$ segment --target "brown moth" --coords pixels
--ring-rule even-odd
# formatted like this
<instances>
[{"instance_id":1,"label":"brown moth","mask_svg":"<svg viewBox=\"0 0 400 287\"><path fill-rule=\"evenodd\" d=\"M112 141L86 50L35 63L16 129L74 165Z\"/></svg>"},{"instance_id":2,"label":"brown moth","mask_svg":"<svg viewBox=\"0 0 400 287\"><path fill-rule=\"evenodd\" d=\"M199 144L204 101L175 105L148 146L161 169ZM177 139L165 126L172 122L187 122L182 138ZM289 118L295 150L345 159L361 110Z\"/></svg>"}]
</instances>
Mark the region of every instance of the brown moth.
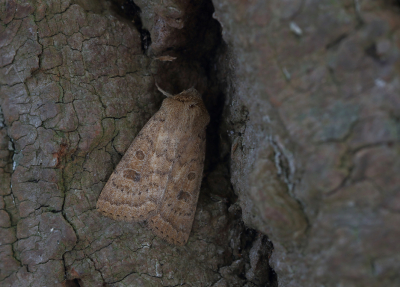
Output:
<instances>
[{"instance_id":1,"label":"brown moth","mask_svg":"<svg viewBox=\"0 0 400 287\"><path fill-rule=\"evenodd\" d=\"M187 242L191 229L194 217L201 184L205 155L206 131L210 118L200 94L193 88L184 91L174 96L170 95L159 88L160 92L167 96L160 109L147 123L135 138L103 189L97 203L97 209L105 215L115 220L132 221L147 221L148 227L158 236L170 243L178 245L183 245Z\"/></svg>"}]
</instances>

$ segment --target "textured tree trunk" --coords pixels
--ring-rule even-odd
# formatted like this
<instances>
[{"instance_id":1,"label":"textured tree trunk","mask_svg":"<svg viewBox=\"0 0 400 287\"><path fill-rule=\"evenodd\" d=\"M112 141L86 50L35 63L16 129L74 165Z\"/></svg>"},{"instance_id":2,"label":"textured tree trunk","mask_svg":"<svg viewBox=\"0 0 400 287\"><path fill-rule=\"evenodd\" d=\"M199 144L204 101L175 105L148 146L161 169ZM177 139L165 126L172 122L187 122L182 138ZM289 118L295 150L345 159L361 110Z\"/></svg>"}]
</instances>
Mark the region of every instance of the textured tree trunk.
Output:
<instances>
[{"instance_id":1,"label":"textured tree trunk","mask_svg":"<svg viewBox=\"0 0 400 287\"><path fill-rule=\"evenodd\" d=\"M399 79L400 11L397 1L342 1L309 0L235 1L217 0L185 1L108 1L0 0L0 286L361 286L400 286L400 244L400 156L400 83ZM146 224L118 222L101 215L95 208L101 190L135 136L160 106L163 97L157 90L155 83L173 95L193 86L201 93L211 117L207 132L207 150L203 181L191 235L186 246L169 245L146 228Z\"/></svg>"}]
</instances>

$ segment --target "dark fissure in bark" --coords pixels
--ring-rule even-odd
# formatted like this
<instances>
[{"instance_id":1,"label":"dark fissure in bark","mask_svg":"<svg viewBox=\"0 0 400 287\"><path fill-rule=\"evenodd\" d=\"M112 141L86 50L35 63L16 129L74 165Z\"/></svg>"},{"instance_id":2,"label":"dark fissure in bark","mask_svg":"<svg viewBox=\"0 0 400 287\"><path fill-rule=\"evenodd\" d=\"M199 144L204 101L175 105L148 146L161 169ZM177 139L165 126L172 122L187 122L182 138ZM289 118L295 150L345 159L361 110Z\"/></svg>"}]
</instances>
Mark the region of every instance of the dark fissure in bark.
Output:
<instances>
[{"instance_id":1,"label":"dark fissure in bark","mask_svg":"<svg viewBox=\"0 0 400 287\"><path fill-rule=\"evenodd\" d=\"M125 1L123 5L124 15L135 22L142 35L142 46L148 55L155 58L162 56L169 56L177 58L172 61L160 61L154 77L156 82L169 93L175 94L189 88L194 87L203 94L203 98L211 117L210 123L207 129L207 149L203 183L199 201L199 205L215 200L223 200L229 210L234 210L227 227L231 232L236 233L240 243L230 256L227 264L233 266L235 261L244 259L246 267L237 267L236 272L241 283L250 282L257 286L277 286L277 275L268 264L268 260L272 253L273 246L266 236L253 229L245 227L242 220L240 207L237 203L237 196L234 192L230 180L230 170L231 142L222 118L226 100L227 80L221 81L221 72L222 66L227 66L228 57L228 48L222 37L222 29L220 23L212 17L215 10L211 1L200 1L196 3L190 3L183 10L183 19L186 23L179 29L172 28L165 25L160 27L155 24L148 32L142 25L139 6L130 1ZM161 12L159 21L171 21L171 19L165 20ZM154 38L152 42L147 41L150 37ZM220 273L224 273L224 268L220 268ZM233 281L228 280L229 284L234 284Z\"/></svg>"},{"instance_id":2,"label":"dark fissure in bark","mask_svg":"<svg viewBox=\"0 0 400 287\"><path fill-rule=\"evenodd\" d=\"M80 282L81 284L81 280L79 279L75 279L71 280L66 280L65 285L67 287L79 287L81 286Z\"/></svg>"},{"instance_id":3,"label":"dark fissure in bark","mask_svg":"<svg viewBox=\"0 0 400 287\"><path fill-rule=\"evenodd\" d=\"M142 11L141 11L140 7L135 4L132 0L119 0L114 2L115 3L114 8L117 12L134 23L134 24L141 35L141 44L143 53L145 53L151 44L151 39L149 31L144 28L143 27L141 16Z\"/></svg>"}]
</instances>

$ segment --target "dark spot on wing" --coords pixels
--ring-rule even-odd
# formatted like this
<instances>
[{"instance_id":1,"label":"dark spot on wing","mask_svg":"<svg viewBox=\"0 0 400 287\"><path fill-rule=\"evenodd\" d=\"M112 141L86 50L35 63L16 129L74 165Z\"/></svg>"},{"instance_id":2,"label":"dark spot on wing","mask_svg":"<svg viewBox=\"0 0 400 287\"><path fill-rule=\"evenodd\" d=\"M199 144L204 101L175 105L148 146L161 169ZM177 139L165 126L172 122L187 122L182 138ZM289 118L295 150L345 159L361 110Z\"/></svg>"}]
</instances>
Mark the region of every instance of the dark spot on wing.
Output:
<instances>
[{"instance_id":1,"label":"dark spot on wing","mask_svg":"<svg viewBox=\"0 0 400 287\"><path fill-rule=\"evenodd\" d=\"M136 182L140 181L141 176L140 175L139 173L134 170L130 169L125 169L123 173L123 177L134 181Z\"/></svg>"},{"instance_id":2,"label":"dark spot on wing","mask_svg":"<svg viewBox=\"0 0 400 287\"><path fill-rule=\"evenodd\" d=\"M190 172L187 177L189 181L191 181L195 179L196 178L196 174L194 172Z\"/></svg>"},{"instance_id":3,"label":"dark spot on wing","mask_svg":"<svg viewBox=\"0 0 400 287\"><path fill-rule=\"evenodd\" d=\"M178 200L182 200L186 202L188 202L189 201L191 196L190 195L190 194L182 190L178 193L177 198Z\"/></svg>"},{"instance_id":4,"label":"dark spot on wing","mask_svg":"<svg viewBox=\"0 0 400 287\"><path fill-rule=\"evenodd\" d=\"M144 151L139 151L141 150L137 151L136 152L136 158L140 160L143 160L145 156L143 152Z\"/></svg>"}]
</instances>

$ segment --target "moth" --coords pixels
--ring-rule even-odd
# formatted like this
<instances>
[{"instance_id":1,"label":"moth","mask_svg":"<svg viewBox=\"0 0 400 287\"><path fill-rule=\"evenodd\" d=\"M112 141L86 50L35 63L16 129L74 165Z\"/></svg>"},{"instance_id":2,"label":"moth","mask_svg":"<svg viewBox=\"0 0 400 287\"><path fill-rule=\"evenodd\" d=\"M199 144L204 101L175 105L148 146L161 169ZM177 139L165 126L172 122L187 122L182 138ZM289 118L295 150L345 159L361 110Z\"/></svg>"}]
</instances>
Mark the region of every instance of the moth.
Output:
<instances>
[{"instance_id":1,"label":"moth","mask_svg":"<svg viewBox=\"0 0 400 287\"><path fill-rule=\"evenodd\" d=\"M157 87L167 97L163 102L161 107L146 124L136 137L110 177L103 189L97 202L97 208L102 214L115 220L120 220L132 222L147 221L147 226L152 230L154 234L175 245L186 245L191 230L197 204L201 183L205 157L206 131L210 118L199 92L193 88L184 91L176 95L171 95Z\"/></svg>"}]
</instances>

